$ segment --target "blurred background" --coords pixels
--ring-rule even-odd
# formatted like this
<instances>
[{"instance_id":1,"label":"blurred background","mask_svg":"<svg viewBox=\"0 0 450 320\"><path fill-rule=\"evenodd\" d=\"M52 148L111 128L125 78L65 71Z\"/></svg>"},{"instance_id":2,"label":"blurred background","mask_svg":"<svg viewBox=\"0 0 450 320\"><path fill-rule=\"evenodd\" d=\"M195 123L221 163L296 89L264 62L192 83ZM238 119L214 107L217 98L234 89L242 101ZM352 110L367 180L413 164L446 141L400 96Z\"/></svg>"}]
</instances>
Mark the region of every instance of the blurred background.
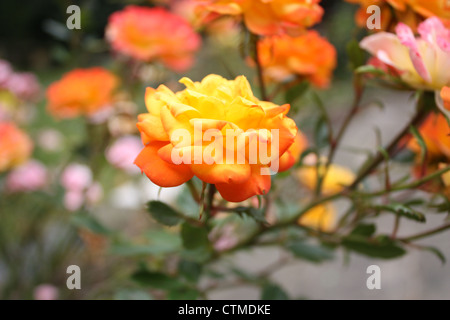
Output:
<instances>
[{"instance_id":1,"label":"blurred background","mask_svg":"<svg viewBox=\"0 0 450 320\"><path fill-rule=\"evenodd\" d=\"M153 5L150 1L94 0L76 1L52 0L35 1L31 0L15 1L0 1L0 59L8 61L16 72L32 72L41 87L38 98L26 103L14 116L34 142L33 159L44 165L50 181L43 190L30 192L9 192L5 186L6 174L1 173L0 196L0 299L158 299L158 293L151 293L139 288L128 278L135 266L153 256L152 263L159 264L158 255L176 251L181 243L169 230L161 229L146 212L145 205L149 200L158 199L186 209L192 206L183 187L161 190L133 170L119 170L104 157L96 166L91 178L102 187L101 195L87 206L88 214L81 209L74 213L65 202L66 190L60 182L62 173L68 164L85 162L95 148L87 140L101 140L102 130L87 127L83 119L56 120L46 113L45 88L69 70L82 67L103 66L124 79L129 76L130 65L113 54L104 38L105 27L111 14L130 4ZM301 262L281 266L273 275L273 280L282 285L292 297L312 299L450 299L450 282L448 266L424 252L414 252L401 259L387 262L367 259L338 252L335 260L319 265ZM245 73L251 82L255 80L255 73L240 56L238 35L227 37L220 34L204 35L204 43L193 68L184 74L168 73L158 66L143 68L138 76L139 80L122 83L127 94L123 102L123 114L108 122L108 131L123 130L130 136L137 136L135 116L145 110L144 99L145 87L168 83L177 88L176 81L184 75L196 81L213 72L230 78ZM350 151L359 146L376 146L375 122L384 139L389 139L406 120L404 115L412 113L410 94L376 90L366 95L365 102L368 106L353 123L344 140L345 148L338 154L337 162L355 170L363 163L365 155ZM319 92L329 111L334 123L340 123L342 113L352 102L351 72L346 51L347 43L353 39L360 39L365 33L355 26L354 17L357 8L343 1L322 0L321 4L325 9L324 21L315 28L337 48L338 64L331 87ZM219 270L231 261L250 272L262 270L284 254L279 249L259 249L228 256L213 267ZM299 127L310 137L313 133L316 114L314 102L306 97L296 101L294 106ZM255 289L246 285L210 293L210 299L257 299L260 293ZM366 286L366 268L373 264L381 265L382 273L382 290L369 291ZM80 266L82 273L82 290L68 290L66 286L66 267L73 264ZM73 3L81 7L81 30L66 29L67 7ZM450 257L450 236L443 234L427 240L427 244L437 246ZM422 230L415 223L402 225L401 233L407 235ZM293 178L285 183L287 189L299 191ZM380 221L380 228L392 225L393 221L389 217ZM385 106L382 110L370 102L381 100ZM7 97L0 95L0 103L7 105ZM167 5L163 0L158 5ZM130 243L139 245L131 248Z\"/></svg>"}]
</instances>

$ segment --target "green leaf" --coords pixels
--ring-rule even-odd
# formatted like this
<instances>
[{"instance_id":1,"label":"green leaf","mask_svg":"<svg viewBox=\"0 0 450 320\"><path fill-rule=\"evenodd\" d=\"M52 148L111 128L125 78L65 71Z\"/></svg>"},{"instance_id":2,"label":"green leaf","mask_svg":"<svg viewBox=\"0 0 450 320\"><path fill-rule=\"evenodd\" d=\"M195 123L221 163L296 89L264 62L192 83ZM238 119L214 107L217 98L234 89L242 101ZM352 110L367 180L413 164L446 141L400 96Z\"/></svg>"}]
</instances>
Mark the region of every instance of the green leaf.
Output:
<instances>
[{"instance_id":1,"label":"green leaf","mask_svg":"<svg viewBox=\"0 0 450 320\"><path fill-rule=\"evenodd\" d=\"M169 291L167 299L171 300L196 300L199 294L197 290L190 288L182 287L184 288L180 288Z\"/></svg>"},{"instance_id":2,"label":"green leaf","mask_svg":"<svg viewBox=\"0 0 450 320\"><path fill-rule=\"evenodd\" d=\"M304 95L308 90L310 86L309 87L309 82L305 81L302 82L288 89L285 94L285 99L287 103L291 104Z\"/></svg>"},{"instance_id":3,"label":"green leaf","mask_svg":"<svg viewBox=\"0 0 450 320\"><path fill-rule=\"evenodd\" d=\"M190 281L194 283L198 282L199 279L202 273L202 266L200 263L192 262L194 261L181 260L178 267L179 273L189 281Z\"/></svg>"},{"instance_id":4,"label":"green leaf","mask_svg":"<svg viewBox=\"0 0 450 320\"><path fill-rule=\"evenodd\" d=\"M428 251L436 255L441 262L443 263L441 264L446 264L446 258L444 254L438 249L434 247L422 247L423 250Z\"/></svg>"},{"instance_id":5,"label":"green leaf","mask_svg":"<svg viewBox=\"0 0 450 320\"><path fill-rule=\"evenodd\" d=\"M355 70L355 73L360 74L369 74L377 76L384 76L385 74L385 72L383 70L379 69L374 66L370 65L362 65Z\"/></svg>"},{"instance_id":6,"label":"green leaf","mask_svg":"<svg viewBox=\"0 0 450 320\"><path fill-rule=\"evenodd\" d=\"M329 145L329 129L327 119L322 116L320 116L316 122L315 124L314 131L314 140L315 144L318 149L321 149Z\"/></svg>"},{"instance_id":7,"label":"green leaf","mask_svg":"<svg viewBox=\"0 0 450 320\"><path fill-rule=\"evenodd\" d=\"M390 203L392 204L375 206L374 208L379 211L384 211L393 213L409 219L424 223L425 221L426 223L426 218L424 214L415 210L408 206L403 204L397 203Z\"/></svg>"},{"instance_id":8,"label":"green leaf","mask_svg":"<svg viewBox=\"0 0 450 320\"><path fill-rule=\"evenodd\" d=\"M256 221L259 222L266 224L267 223L263 210L252 207L237 207L232 210L242 216L244 214L250 217Z\"/></svg>"},{"instance_id":9,"label":"green leaf","mask_svg":"<svg viewBox=\"0 0 450 320\"><path fill-rule=\"evenodd\" d=\"M333 258L333 254L330 250L320 246L314 246L306 243L302 241L298 241L288 244L287 248L297 257L303 259L316 263L320 263L326 260L329 260Z\"/></svg>"},{"instance_id":10,"label":"green leaf","mask_svg":"<svg viewBox=\"0 0 450 320\"><path fill-rule=\"evenodd\" d=\"M346 248L352 251L374 258L391 259L400 257L407 252L395 242L387 237L372 239L368 239L365 237L357 235L349 235L342 240L342 245Z\"/></svg>"},{"instance_id":11,"label":"green leaf","mask_svg":"<svg viewBox=\"0 0 450 320\"><path fill-rule=\"evenodd\" d=\"M125 289L118 291L114 296L114 300L153 300L153 297L148 293L144 291L136 289Z\"/></svg>"},{"instance_id":12,"label":"green leaf","mask_svg":"<svg viewBox=\"0 0 450 320\"><path fill-rule=\"evenodd\" d=\"M96 218L91 215L84 213L79 213L81 214L76 214L71 217L71 219L72 223L78 227L83 228L85 228L96 234L108 235L112 233L112 231L107 228L100 223Z\"/></svg>"},{"instance_id":13,"label":"green leaf","mask_svg":"<svg viewBox=\"0 0 450 320\"><path fill-rule=\"evenodd\" d=\"M413 126L411 126L410 129L411 133L414 137L419 145L421 150L421 154L420 156L421 160L421 164L425 163L428 151L427 146L422 136L417 129Z\"/></svg>"},{"instance_id":14,"label":"green leaf","mask_svg":"<svg viewBox=\"0 0 450 320\"><path fill-rule=\"evenodd\" d=\"M360 236L370 237L374 235L376 231L376 227L375 224L367 224L361 223L352 230L351 235L355 235Z\"/></svg>"},{"instance_id":15,"label":"green leaf","mask_svg":"<svg viewBox=\"0 0 450 320\"><path fill-rule=\"evenodd\" d=\"M201 228L193 226L186 222L182 226L181 231L181 235L184 247L189 250L192 250L200 248L205 248L209 246L208 232L205 228Z\"/></svg>"},{"instance_id":16,"label":"green leaf","mask_svg":"<svg viewBox=\"0 0 450 320\"><path fill-rule=\"evenodd\" d=\"M271 283L266 283L262 288L261 296L261 300L289 300L289 297L283 289L279 286L275 284Z\"/></svg>"},{"instance_id":17,"label":"green leaf","mask_svg":"<svg viewBox=\"0 0 450 320\"><path fill-rule=\"evenodd\" d=\"M158 201L149 201L148 204L148 211L156 221L164 225L169 226L174 226L180 223L182 220L179 213L166 204L162 202Z\"/></svg>"},{"instance_id":18,"label":"green leaf","mask_svg":"<svg viewBox=\"0 0 450 320\"><path fill-rule=\"evenodd\" d=\"M178 280L167 275L159 272L154 272L145 270L141 270L134 273L131 277L132 280L138 283L143 286L158 289L167 290L171 290L179 288L183 285Z\"/></svg>"},{"instance_id":19,"label":"green leaf","mask_svg":"<svg viewBox=\"0 0 450 320\"><path fill-rule=\"evenodd\" d=\"M347 44L347 52L352 70L356 70L360 67L365 64L365 52L360 48L359 43L356 39L354 39Z\"/></svg>"}]
</instances>

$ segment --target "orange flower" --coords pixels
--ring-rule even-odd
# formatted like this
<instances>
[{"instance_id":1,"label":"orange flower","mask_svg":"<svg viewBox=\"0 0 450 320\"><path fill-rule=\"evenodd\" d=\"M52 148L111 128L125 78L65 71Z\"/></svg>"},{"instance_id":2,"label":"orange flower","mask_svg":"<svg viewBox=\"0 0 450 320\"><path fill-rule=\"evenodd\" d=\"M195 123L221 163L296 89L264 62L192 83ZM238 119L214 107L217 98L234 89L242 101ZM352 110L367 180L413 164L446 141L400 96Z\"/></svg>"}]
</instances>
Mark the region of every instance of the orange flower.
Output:
<instances>
[{"instance_id":1,"label":"orange flower","mask_svg":"<svg viewBox=\"0 0 450 320\"><path fill-rule=\"evenodd\" d=\"M308 142L306 136L302 132L298 131L297 135L294 142L284 154L280 158L278 171L282 172L287 170L300 160L301 154L305 151L308 146Z\"/></svg>"},{"instance_id":2,"label":"orange flower","mask_svg":"<svg viewBox=\"0 0 450 320\"><path fill-rule=\"evenodd\" d=\"M310 31L298 37L293 38L287 35L268 37L259 42L259 59L263 67L266 76L274 81L279 82L288 80L294 76L302 77L319 87L325 87L329 84L332 72L336 66L337 53L334 47L324 38L320 36L318 32L314 31Z\"/></svg>"},{"instance_id":3,"label":"orange flower","mask_svg":"<svg viewBox=\"0 0 450 320\"><path fill-rule=\"evenodd\" d=\"M100 67L95 67L88 69L75 69L65 74L62 79L50 85L47 91L48 107L48 111L54 116L58 118L72 118L81 115L86 115L90 116L109 107L114 99L114 92L120 82L117 77L108 71Z\"/></svg>"},{"instance_id":4,"label":"orange flower","mask_svg":"<svg viewBox=\"0 0 450 320\"><path fill-rule=\"evenodd\" d=\"M319 4L320 0L196 0L200 3L196 12L206 21L210 20L219 15L230 15L242 17L248 29L255 34L264 35L273 35L287 33L295 36L301 34L307 28L321 21L323 10Z\"/></svg>"},{"instance_id":5,"label":"orange flower","mask_svg":"<svg viewBox=\"0 0 450 320\"><path fill-rule=\"evenodd\" d=\"M151 8L135 6L128 6L123 10L112 14L109 19L109 23L106 29L106 38L111 44L114 50L142 61L148 62L159 60L168 67L176 71L183 71L187 69L192 65L194 53L199 49L201 42L201 38L183 18L173 14L162 8Z\"/></svg>"},{"instance_id":6,"label":"orange flower","mask_svg":"<svg viewBox=\"0 0 450 320\"><path fill-rule=\"evenodd\" d=\"M427 147L427 155L429 160L439 160L443 158L450 159L450 128L446 119L441 113L432 113L420 127L419 131ZM417 154L420 154L421 150L420 146L415 139L411 139L407 146Z\"/></svg>"},{"instance_id":7,"label":"orange flower","mask_svg":"<svg viewBox=\"0 0 450 320\"><path fill-rule=\"evenodd\" d=\"M450 111L450 87L444 87L441 91L441 93L440 94L443 101L444 108Z\"/></svg>"},{"instance_id":8,"label":"orange flower","mask_svg":"<svg viewBox=\"0 0 450 320\"><path fill-rule=\"evenodd\" d=\"M175 94L163 84L156 89L147 88L145 100L148 112L139 116L138 127L145 147L135 160L136 165L143 171L152 182L163 187L172 187L180 185L189 180L195 175L204 182L216 185L217 189L224 199L233 202L239 202L256 195L267 194L271 185L271 178L267 171L272 164L276 164L293 143L297 133L297 128L293 120L286 116L290 106L286 105L279 106L272 103L258 100L253 94L247 79L242 75L233 80L227 80L217 75L209 75L200 82L194 82L187 78L179 80L188 88ZM264 144L268 154L260 153Z\"/></svg>"},{"instance_id":9,"label":"orange flower","mask_svg":"<svg viewBox=\"0 0 450 320\"><path fill-rule=\"evenodd\" d=\"M16 127L13 123L5 122L0 122L0 172L5 171L12 168L17 166L23 163L30 157L33 147L32 143L30 139L23 131Z\"/></svg>"},{"instance_id":10,"label":"orange flower","mask_svg":"<svg viewBox=\"0 0 450 320\"><path fill-rule=\"evenodd\" d=\"M361 27L365 27L367 20L371 15L367 12L367 8L372 5L378 5L381 9L381 14L382 30L389 30L395 27L398 22L402 22L414 29L425 19L434 16L439 17L449 28L450 24L450 6L446 4L446 1L431 0L346 0L347 2L359 4L360 8L356 16L357 24Z\"/></svg>"}]
</instances>

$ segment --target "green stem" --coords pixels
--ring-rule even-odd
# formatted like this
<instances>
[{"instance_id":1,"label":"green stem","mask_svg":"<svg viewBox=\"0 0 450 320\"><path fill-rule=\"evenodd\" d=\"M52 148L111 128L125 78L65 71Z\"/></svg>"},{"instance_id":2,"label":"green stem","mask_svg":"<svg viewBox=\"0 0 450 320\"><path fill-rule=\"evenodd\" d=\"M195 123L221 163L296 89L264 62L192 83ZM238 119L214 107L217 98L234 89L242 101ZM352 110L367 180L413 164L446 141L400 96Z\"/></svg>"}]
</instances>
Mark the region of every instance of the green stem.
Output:
<instances>
[{"instance_id":1,"label":"green stem","mask_svg":"<svg viewBox=\"0 0 450 320\"><path fill-rule=\"evenodd\" d=\"M419 98L417 108L418 110L416 114L408 123L404 128L391 142L388 146L384 148L389 156L392 156L395 152L398 145L401 141L409 132L411 126L419 126L423 121L425 117L429 114L429 110L426 109L424 105L424 98L422 93ZM370 161L360 173L353 183L348 187L349 190L353 190L368 176L385 160L385 155L379 151L376 155L373 160Z\"/></svg>"},{"instance_id":2,"label":"green stem","mask_svg":"<svg viewBox=\"0 0 450 320\"><path fill-rule=\"evenodd\" d=\"M259 51L258 44L259 38L256 34L251 34L252 43L253 47L254 60L256 64L257 74L259 84L261 93L261 99L264 101L269 101L267 94L266 85L264 79L263 69L259 56Z\"/></svg>"},{"instance_id":3,"label":"green stem","mask_svg":"<svg viewBox=\"0 0 450 320\"><path fill-rule=\"evenodd\" d=\"M444 231L448 229L450 229L450 223L447 223L442 226L435 229L431 230L421 233L411 236L399 239L400 241L405 242L410 242L416 240L417 240L433 235L437 234Z\"/></svg>"},{"instance_id":4,"label":"green stem","mask_svg":"<svg viewBox=\"0 0 450 320\"><path fill-rule=\"evenodd\" d=\"M328 154L324 172L322 177L325 177L328 172L329 168L334 161L335 156L338 148L342 141L342 139L355 115L358 113L361 101L363 96L364 90L364 86L362 85L360 76L355 76L353 87L354 86L355 97L351 108L349 112L346 116L343 122L341 127L336 136L337 137L331 140L330 149ZM321 193L323 179L321 181L319 189Z\"/></svg>"}]
</instances>

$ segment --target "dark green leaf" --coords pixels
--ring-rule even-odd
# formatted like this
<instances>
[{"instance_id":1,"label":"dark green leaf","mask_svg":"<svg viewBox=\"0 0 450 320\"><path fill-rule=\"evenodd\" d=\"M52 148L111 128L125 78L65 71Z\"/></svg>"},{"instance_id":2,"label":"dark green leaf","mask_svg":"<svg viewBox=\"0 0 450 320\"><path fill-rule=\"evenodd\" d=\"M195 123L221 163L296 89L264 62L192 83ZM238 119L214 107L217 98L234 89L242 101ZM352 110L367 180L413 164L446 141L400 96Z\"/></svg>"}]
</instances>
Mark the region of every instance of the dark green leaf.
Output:
<instances>
[{"instance_id":1,"label":"dark green leaf","mask_svg":"<svg viewBox=\"0 0 450 320\"><path fill-rule=\"evenodd\" d=\"M290 243L287 247L295 256L315 263L319 263L333 258L333 254L329 249L319 246L314 246L309 244L302 241L298 241L296 242Z\"/></svg>"},{"instance_id":2,"label":"dark green leaf","mask_svg":"<svg viewBox=\"0 0 450 320\"><path fill-rule=\"evenodd\" d=\"M167 299L171 300L196 300L198 296L198 291L194 289L183 287L185 288L180 288L169 291Z\"/></svg>"},{"instance_id":3,"label":"dark green leaf","mask_svg":"<svg viewBox=\"0 0 450 320\"><path fill-rule=\"evenodd\" d=\"M443 264L447 263L446 262L446 258L444 254L438 249L434 247L422 247L422 249L430 252L434 253L442 263Z\"/></svg>"},{"instance_id":4,"label":"dark green leaf","mask_svg":"<svg viewBox=\"0 0 450 320\"><path fill-rule=\"evenodd\" d=\"M343 238L342 245L346 248L350 250L370 257L386 259L391 259L400 257L407 252L402 248L395 242L388 238L368 239L365 237L353 235Z\"/></svg>"},{"instance_id":5,"label":"dark green leaf","mask_svg":"<svg viewBox=\"0 0 450 320\"><path fill-rule=\"evenodd\" d=\"M285 94L285 99L287 103L291 104L301 97L308 91L309 87L309 82L305 81L302 82L288 89Z\"/></svg>"},{"instance_id":6,"label":"dark green leaf","mask_svg":"<svg viewBox=\"0 0 450 320\"><path fill-rule=\"evenodd\" d=\"M182 220L179 213L166 204L162 202L158 201L149 201L148 204L148 211L156 221L164 225L169 226L174 226L181 222Z\"/></svg>"},{"instance_id":7,"label":"dark green leaf","mask_svg":"<svg viewBox=\"0 0 450 320\"><path fill-rule=\"evenodd\" d=\"M205 228L201 228L193 226L186 222L182 226L181 231L181 235L183 243L183 246L187 249L191 250L200 248L204 248L208 247L209 243L208 236L208 232Z\"/></svg>"},{"instance_id":8,"label":"dark green leaf","mask_svg":"<svg viewBox=\"0 0 450 320\"><path fill-rule=\"evenodd\" d=\"M153 300L152 296L148 293L144 291L135 289L125 289L118 291L114 296L114 300Z\"/></svg>"},{"instance_id":9,"label":"dark green leaf","mask_svg":"<svg viewBox=\"0 0 450 320\"><path fill-rule=\"evenodd\" d=\"M365 64L365 52L360 48L359 43L355 38L354 40L350 41L347 46L347 52L352 70L356 70L360 67Z\"/></svg>"},{"instance_id":10,"label":"dark green leaf","mask_svg":"<svg viewBox=\"0 0 450 320\"><path fill-rule=\"evenodd\" d=\"M424 223L426 220L425 215L422 213L417 211L406 205L398 203L390 203L392 204L376 206L374 208L379 211L384 211L393 213L409 219Z\"/></svg>"},{"instance_id":11,"label":"dark green leaf","mask_svg":"<svg viewBox=\"0 0 450 320\"><path fill-rule=\"evenodd\" d=\"M193 261L181 260L178 267L179 273L183 276L188 280L194 283L196 283L199 279L201 275L202 271L202 265Z\"/></svg>"},{"instance_id":12,"label":"dark green leaf","mask_svg":"<svg viewBox=\"0 0 450 320\"><path fill-rule=\"evenodd\" d=\"M374 235L376 231L376 227L375 224L366 224L362 223L355 227L351 233L351 235L356 235L361 236L370 237Z\"/></svg>"},{"instance_id":13,"label":"dark green leaf","mask_svg":"<svg viewBox=\"0 0 450 320\"><path fill-rule=\"evenodd\" d=\"M167 275L159 272L154 272L145 270L141 270L134 273L131 278L136 282L143 286L147 287L151 287L157 289L168 290L172 290L178 288L182 285L178 280Z\"/></svg>"},{"instance_id":14,"label":"dark green leaf","mask_svg":"<svg viewBox=\"0 0 450 320\"><path fill-rule=\"evenodd\" d=\"M289 297L281 287L275 284L271 283L266 283L262 288L261 296L261 300L289 300Z\"/></svg>"},{"instance_id":15,"label":"dark green leaf","mask_svg":"<svg viewBox=\"0 0 450 320\"><path fill-rule=\"evenodd\" d=\"M267 223L264 213L262 209L258 209L253 207L237 207L232 211L234 211L242 216L244 214L252 218L256 221L263 223Z\"/></svg>"}]
</instances>

